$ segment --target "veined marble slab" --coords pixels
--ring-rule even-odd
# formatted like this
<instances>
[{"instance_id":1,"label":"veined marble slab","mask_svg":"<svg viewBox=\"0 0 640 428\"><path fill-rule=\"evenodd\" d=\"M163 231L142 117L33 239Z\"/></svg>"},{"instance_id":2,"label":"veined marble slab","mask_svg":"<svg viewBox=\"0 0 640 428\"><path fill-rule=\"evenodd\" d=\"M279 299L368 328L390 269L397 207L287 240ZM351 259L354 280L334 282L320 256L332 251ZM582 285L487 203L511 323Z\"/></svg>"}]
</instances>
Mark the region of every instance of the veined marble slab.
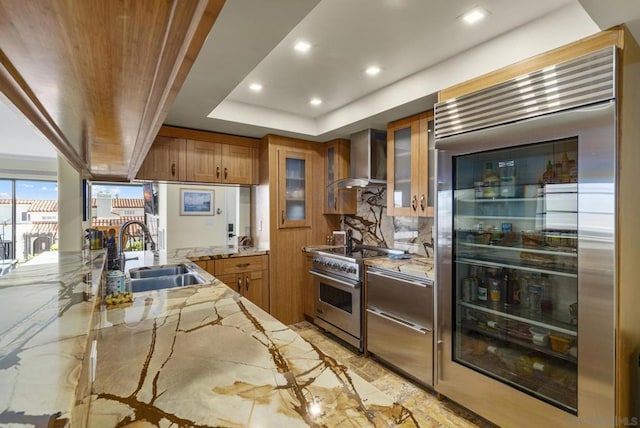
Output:
<instances>
[{"instance_id":1,"label":"veined marble slab","mask_svg":"<svg viewBox=\"0 0 640 428\"><path fill-rule=\"evenodd\" d=\"M248 427L343 426L416 426L413 414L316 347L217 280L210 286L138 293L132 307L104 310L98 333L98 354L97 375L90 400L89 426L123 426L130 423L143 422L156 426L244 426Z\"/></svg>"},{"instance_id":2,"label":"veined marble slab","mask_svg":"<svg viewBox=\"0 0 640 428\"><path fill-rule=\"evenodd\" d=\"M433 259L419 256L412 256L408 259L395 259L384 257L373 258L365 260L366 265L374 266L404 273L422 278L435 279L435 275L433 263Z\"/></svg>"},{"instance_id":3,"label":"veined marble slab","mask_svg":"<svg viewBox=\"0 0 640 428\"><path fill-rule=\"evenodd\" d=\"M168 258L185 258L194 261L215 259L236 257L253 256L269 254L268 250L255 247L231 246L212 246L208 247L203 247L185 248L173 250L169 250L166 252Z\"/></svg>"},{"instance_id":4,"label":"veined marble slab","mask_svg":"<svg viewBox=\"0 0 640 428\"><path fill-rule=\"evenodd\" d=\"M209 281L204 285L137 293L131 306L95 310L94 297L99 285L105 252L98 252L87 262L78 254L51 254L30 266L22 266L0 281L0 426L121 426L138 423L154 426L408 426L418 426L412 413L315 346L219 281L202 271ZM128 267L186 262L189 252L184 253L144 252L126 254L139 257L126 263ZM89 339L97 338L96 382L89 386Z\"/></svg>"},{"instance_id":5,"label":"veined marble slab","mask_svg":"<svg viewBox=\"0 0 640 428\"><path fill-rule=\"evenodd\" d=\"M0 426L64 426L70 419L85 352L94 306L94 297L98 289L104 257L104 251L94 253L85 261L80 253L51 253L29 265L24 265L0 278Z\"/></svg>"}]
</instances>

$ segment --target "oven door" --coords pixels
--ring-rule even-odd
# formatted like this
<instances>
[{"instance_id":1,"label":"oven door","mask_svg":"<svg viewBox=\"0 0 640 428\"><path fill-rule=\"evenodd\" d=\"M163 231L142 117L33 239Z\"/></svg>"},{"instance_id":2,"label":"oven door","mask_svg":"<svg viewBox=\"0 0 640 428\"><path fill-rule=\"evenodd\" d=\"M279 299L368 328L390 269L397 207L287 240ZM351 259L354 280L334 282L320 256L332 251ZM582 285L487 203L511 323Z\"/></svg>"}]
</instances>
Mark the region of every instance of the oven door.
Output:
<instances>
[{"instance_id":1,"label":"oven door","mask_svg":"<svg viewBox=\"0 0 640 428\"><path fill-rule=\"evenodd\" d=\"M320 272L316 270L311 270L310 272L314 277L315 285L317 290L318 300L316 303L316 311L317 317L321 320L319 325L334 333L338 336L352 343L354 341L342 336L343 331L357 340L359 348L361 335L361 282L356 280L351 280L337 277ZM331 328L324 325L326 323L341 330L341 332L336 332Z\"/></svg>"}]
</instances>

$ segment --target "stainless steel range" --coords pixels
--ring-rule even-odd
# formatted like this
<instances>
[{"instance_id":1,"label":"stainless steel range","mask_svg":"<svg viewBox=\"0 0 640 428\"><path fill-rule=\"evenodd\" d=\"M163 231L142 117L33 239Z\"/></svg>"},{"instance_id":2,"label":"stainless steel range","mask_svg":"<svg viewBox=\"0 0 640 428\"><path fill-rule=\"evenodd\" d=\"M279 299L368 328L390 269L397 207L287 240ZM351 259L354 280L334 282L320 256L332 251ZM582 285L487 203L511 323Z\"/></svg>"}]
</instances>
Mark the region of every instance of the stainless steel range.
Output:
<instances>
[{"instance_id":1,"label":"stainless steel range","mask_svg":"<svg viewBox=\"0 0 640 428\"><path fill-rule=\"evenodd\" d=\"M350 344L363 351L362 330L363 308L362 304L363 298L362 288L364 272L363 261L368 258L378 257L390 254L402 254L402 250L397 250L365 246L357 246L350 252L348 246L333 249L313 251L313 267L310 273L314 276L317 295L315 324Z\"/></svg>"}]
</instances>

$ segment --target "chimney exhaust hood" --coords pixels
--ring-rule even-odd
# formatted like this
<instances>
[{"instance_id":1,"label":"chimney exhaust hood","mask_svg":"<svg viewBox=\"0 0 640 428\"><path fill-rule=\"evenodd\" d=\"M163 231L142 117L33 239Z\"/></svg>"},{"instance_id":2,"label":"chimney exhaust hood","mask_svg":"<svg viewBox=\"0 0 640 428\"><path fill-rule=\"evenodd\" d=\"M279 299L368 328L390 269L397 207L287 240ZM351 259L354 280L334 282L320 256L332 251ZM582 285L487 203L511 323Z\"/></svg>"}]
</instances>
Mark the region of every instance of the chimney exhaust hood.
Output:
<instances>
[{"instance_id":1,"label":"chimney exhaust hood","mask_svg":"<svg viewBox=\"0 0 640 428\"><path fill-rule=\"evenodd\" d=\"M365 130L350 135L350 177L336 181L335 184L340 188L379 186L386 186L387 152L387 146L386 131L370 129Z\"/></svg>"}]
</instances>

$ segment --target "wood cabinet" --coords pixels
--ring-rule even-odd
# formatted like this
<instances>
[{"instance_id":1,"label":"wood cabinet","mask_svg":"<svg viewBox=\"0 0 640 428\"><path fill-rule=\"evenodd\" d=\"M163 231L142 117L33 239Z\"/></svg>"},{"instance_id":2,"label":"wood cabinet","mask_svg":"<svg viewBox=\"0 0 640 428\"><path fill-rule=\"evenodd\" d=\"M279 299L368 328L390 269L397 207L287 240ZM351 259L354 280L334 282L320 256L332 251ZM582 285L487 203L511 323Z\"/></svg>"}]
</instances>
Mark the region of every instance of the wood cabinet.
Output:
<instances>
[{"instance_id":1,"label":"wood cabinet","mask_svg":"<svg viewBox=\"0 0 640 428\"><path fill-rule=\"evenodd\" d=\"M181 138L158 136L155 140L137 174L137 178L150 180L173 181L181 181L186 179L186 140Z\"/></svg>"},{"instance_id":2,"label":"wood cabinet","mask_svg":"<svg viewBox=\"0 0 640 428\"><path fill-rule=\"evenodd\" d=\"M335 184L337 180L348 178L350 173L350 140L338 139L326 143L324 160L325 170L324 214L355 214L357 193L356 189L352 189L340 188Z\"/></svg>"},{"instance_id":3,"label":"wood cabinet","mask_svg":"<svg viewBox=\"0 0 640 428\"><path fill-rule=\"evenodd\" d=\"M227 285L232 288L264 310L269 312L269 272L268 262L269 256L263 255L261 256L255 256L237 257L215 260L215 267L216 277Z\"/></svg>"},{"instance_id":4,"label":"wood cabinet","mask_svg":"<svg viewBox=\"0 0 640 428\"><path fill-rule=\"evenodd\" d=\"M214 143L205 141L187 140L187 172L186 177L187 181L211 183L238 184L254 184L257 179L254 168L257 156L257 148Z\"/></svg>"},{"instance_id":5,"label":"wood cabinet","mask_svg":"<svg viewBox=\"0 0 640 428\"><path fill-rule=\"evenodd\" d=\"M248 185L258 183L258 154L259 140L243 137L179 128L163 126L160 131L159 135L154 142L136 178L141 179L169 181L178 181Z\"/></svg>"},{"instance_id":6,"label":"wood cabinet","mask_svg":"<svg viewBox=\"0 0 640 428\"><path fill-rule=\"evenodd\" d=\"M269 307L271 315L286 325L304 320L304 298L309 282L308 268L301 254L302 247L325 242L326 236L333 230L339 229L339 216L323 215L324 182L323 175L325 146L319 143L275 135L267 135L262 141L260 152L260 183L252 188L252 236L257 247L269 247ZM283 175L282 159L289 156L293 159L305 160L305 203L307 212L306 227L282 227L281 215L284 198L279 198L286 189L286 179Z\"/></svg>"},{"instance_id":7,"label":"wood cabinet","mask_svg":"<svg viewBox=\"0 0 640 428\"><path fill-rule=\"evenodd\" d=\"M387 124L387 214L391 216L433 217L434 213L433 204L433 167L428 167L433 161L429 162L430 153L429 142L429 123L433 121L433 110ZM431 136L432 148L433 146L433 136Z\"/></svg>"},{"instance_id":8,"label":"wood cabinet","mask_svg":"<svg viewBox=\"0 0 640 428\"><path fill-rule=\"evenodd\" d=\"M207 272L212 275L216 275L215 274L214 260L212 259L210 260L199 260L192 262L194 263L203 269Z\"/></svg>"},{"instance_id":9,"label":"wood cabinet","mask_svg":"<svg viewBox=\"0 0 640 428\"><path fill-rule=\"evenodd\" d=\"M311 227L311 222L310 214L311 196L309 191L312 177L311 170L310 154L305 151L299 150L282 149L278 151L278 208L277 212L279 217L278 228L286 228Z\"/></svg>"}]
</instances>

